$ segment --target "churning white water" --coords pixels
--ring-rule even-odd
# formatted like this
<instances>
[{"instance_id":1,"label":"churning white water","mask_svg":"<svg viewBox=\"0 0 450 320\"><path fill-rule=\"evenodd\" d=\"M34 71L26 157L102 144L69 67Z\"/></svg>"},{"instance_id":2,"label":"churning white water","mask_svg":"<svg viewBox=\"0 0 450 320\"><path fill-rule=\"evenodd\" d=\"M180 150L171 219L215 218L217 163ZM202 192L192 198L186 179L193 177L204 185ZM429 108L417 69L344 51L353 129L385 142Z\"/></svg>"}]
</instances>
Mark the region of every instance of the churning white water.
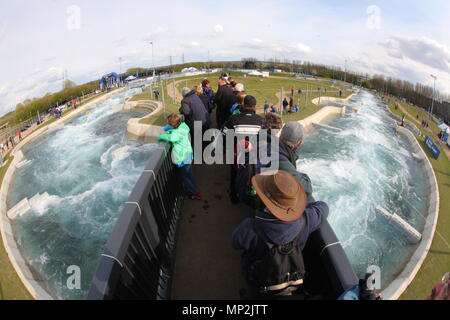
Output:
<instances>
[{"instance_id":1,"label":"churning white water","mask_svg":"<svg viewBox=\"0 0 450 320\"><path fill-rule=\"evenodd\" d=\"M87 114L83 114L65 124L63 128L45 135L24 149L24 156L33 162L19 170L15 179L11 186L8 202L9 209L25 197L30 199L31 211L15 220L13 225L14 231L24 257L32 267L48 284L49 291L59 298L85 298L103 247L115 224L117 217L149 158L155 145L128 140L125 135L128 118L145 116L145 111L122 112L120 107L128 96L135 94L135 89L115 95L100 103ZM81 289L69 290L66 285L68 277L67 268L72 265L81 267Z\"/></svg>"},{"instance_id":2,"label":"churning white water","mask_svg":"<svg viewBox=\"0 0 450 320\"><path fill-rule=\"evenodd\" d=\"M368 265L380 266L382 286L386 286L402 269L416 246L409 245L403 235L381 217L376 216L375 207L380 205L390 211L398 214L418 230L422 230L424 223L424 215L426 203L426 192L424 184L424 173L416 160L412 157L409 146L403 138L393 132L393 121L381 100L368 92L361 92L347 105L347 113L345 117L332 119L327 124L344 130L340 133L333 133L324 129L313 130L299 150L300 159L297 168L309 175L312 181L315 199L327 202L331 208L329 220L334 229L359 277L363 277ZM359 112L353 113L356 108Z\"/></svg>"}]
</instances>

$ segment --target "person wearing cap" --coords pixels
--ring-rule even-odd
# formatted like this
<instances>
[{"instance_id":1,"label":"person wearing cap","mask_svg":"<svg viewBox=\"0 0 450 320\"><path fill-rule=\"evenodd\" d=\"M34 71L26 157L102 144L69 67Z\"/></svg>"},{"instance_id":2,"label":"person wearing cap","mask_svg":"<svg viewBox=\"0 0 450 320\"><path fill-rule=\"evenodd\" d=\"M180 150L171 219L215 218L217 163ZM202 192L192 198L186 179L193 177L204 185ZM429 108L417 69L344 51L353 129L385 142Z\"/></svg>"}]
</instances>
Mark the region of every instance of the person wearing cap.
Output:
<instances>
[{"instance_id":1,"label":"person wearing cap","mask_svg":"<svg viewBox=\"0 0 450 320\"><path fill-rule=\"evenodd\" d=\"M233 232L231 238L231 244L233 249L240 250L244 250L242 257L242 266L245 273L252 262L260 259L264 252L265 246L264 240L260 239L255 229L255 224L258 229L263 231L267 238L276 245L283 245L291 242L298 236L298 247L303 250L310 234L319 228L323 221L328 217L329 211L328 205L324 202L319 201L310 203L307 202L307 196L303 187L299 181L293 175L285 171L279 170L271 173L259 174L254 176L251 181L258 197L261 201L264 209L256 209L255 218L245 218Z\"/></svg>"}]
</instances>

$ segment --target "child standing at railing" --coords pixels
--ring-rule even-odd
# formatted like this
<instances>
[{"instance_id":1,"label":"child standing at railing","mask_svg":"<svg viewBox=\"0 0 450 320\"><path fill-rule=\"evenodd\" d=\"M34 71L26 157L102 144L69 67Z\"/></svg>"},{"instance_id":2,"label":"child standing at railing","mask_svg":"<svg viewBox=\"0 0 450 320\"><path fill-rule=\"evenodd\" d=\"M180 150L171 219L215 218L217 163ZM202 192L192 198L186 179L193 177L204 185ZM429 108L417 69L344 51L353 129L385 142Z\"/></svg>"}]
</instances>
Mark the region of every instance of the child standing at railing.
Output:
<instances>
[{"instance_id":1,"label":"child standing at railing","mask_svg":"<svg viewBox=\"0 0 450 320\"><path fill-rule=\"evenodd\" d=\"M165 134L161 134L158 138L158 142L165 141L172 143L172 161L179 169L182 181L189 198L193 200L201 200L201 195L199 192L198 187L192 172L193 150L189 138L189 128L181 119L180 115L176 114L170 114L167 119L168 124L164 128Z\"/></svg>"}]
</instances>

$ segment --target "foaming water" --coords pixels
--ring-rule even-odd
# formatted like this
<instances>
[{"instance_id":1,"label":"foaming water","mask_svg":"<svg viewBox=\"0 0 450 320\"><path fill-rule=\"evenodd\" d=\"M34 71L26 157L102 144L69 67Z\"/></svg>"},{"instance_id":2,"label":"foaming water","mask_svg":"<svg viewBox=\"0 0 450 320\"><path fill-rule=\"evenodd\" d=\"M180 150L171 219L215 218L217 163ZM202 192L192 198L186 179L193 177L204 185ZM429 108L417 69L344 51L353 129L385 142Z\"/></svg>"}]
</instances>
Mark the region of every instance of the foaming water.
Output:
<instances>
[{"instance_id":1,"label":"foaming water","mask_svg":"<svg viewBox=\"0 0 450 320\"><path fill-rule=\"evenodd\" d=\"M390 211L398 214L418 230L422 230L424 223L424 215L426 204L426 191L424 183L425 174L417 162L412 156L408 143L393 132L393 121L382 102L375 96L366 92L361 92L348 103L346 116L330 120L327 124L344 130L337 134L321 129L312 131L299 151L300 158L298 168L309 175L312 181L315 199L327 202L331 208L329 220L334 229L359 277L363 277L368 265L380 266L382 286L386 286L402 269L416 247L408 244L403 236L387 222L375 214L375 207L381 205ZM354 109L358 109L359 113L353 113Z\"/></svg>"},{"instance_id":2,"label":"foaming water","mask_svg":"<svg viewBox=\"0 0 450 320\"><path fill-rule=\"evenodd\" d=\"M125 135L128 118L145 116L145 111L121 112L119 106L123 104L126 97L136 93L133 89L113 96L91 109L89 114L84 114L67 122L63 128L42 137L24 150L25 159L33 160L31 164L20 169L11 186L8 202L9 209L24 198L29 198L32 210L14 221L13 227L23 255L30 265L48 284L48 289L58 298L80 299L85 298L102 250L121 210L152 152L154 145L128 140ZM72 265L79 266L81 271L81 290L69 290L66 284L68 279L67 268Z\"/></svg>"}]
</instances>

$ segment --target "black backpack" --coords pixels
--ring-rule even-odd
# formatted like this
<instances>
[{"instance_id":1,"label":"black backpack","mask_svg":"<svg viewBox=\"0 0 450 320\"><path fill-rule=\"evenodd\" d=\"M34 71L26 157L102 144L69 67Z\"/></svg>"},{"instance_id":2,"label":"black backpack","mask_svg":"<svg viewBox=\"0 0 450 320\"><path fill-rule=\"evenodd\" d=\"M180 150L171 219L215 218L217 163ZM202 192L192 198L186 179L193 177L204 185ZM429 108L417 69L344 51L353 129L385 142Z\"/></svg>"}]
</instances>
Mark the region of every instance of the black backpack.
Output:
<instances>
[{"instance_id":1,"label":"black backpack","mask_svg":"<svg viewBox=\"0 0 450 320\"><path fill-rule=\"evenodd\" d=\"M260 293L268 295L282 295L297 290L302 283L305 275L305 269L302 251L298 244L301 233L304 229L303 226L295 239L287 244L281 245L274 244L257 225L254 219L253 224L258 237L265 243L264 252L260 259L252 262L249 267L248 274L248 278L251 283L258 288Z\"/></svg>"}]
</instances>

